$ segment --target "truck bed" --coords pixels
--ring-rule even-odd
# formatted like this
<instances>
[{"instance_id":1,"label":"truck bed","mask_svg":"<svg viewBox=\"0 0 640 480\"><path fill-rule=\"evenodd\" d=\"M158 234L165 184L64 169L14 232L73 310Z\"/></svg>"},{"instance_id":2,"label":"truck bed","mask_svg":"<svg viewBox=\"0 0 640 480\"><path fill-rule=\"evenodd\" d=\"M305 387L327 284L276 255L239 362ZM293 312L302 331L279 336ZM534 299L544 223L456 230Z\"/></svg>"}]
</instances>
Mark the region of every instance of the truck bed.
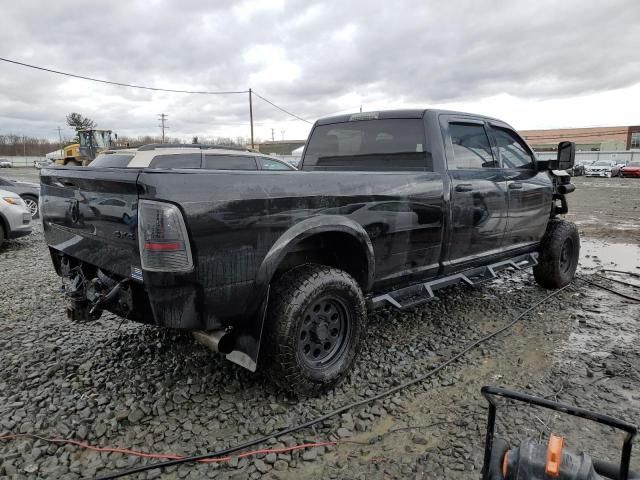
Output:
<instances>
[{"instance_id":1,"label":"truck bed","mask_svg":"<svg viewBox=\"0 0 640 480\"><path fill-rule=\"evenodd\" d=\"M43 219L46 239L53 253L68 255L123 278L129 277L141 282L153 305L165 302L164 311L170 308L167 300L177 295L193 298L196 319L185 321L183 314L173 313L167 323L192 328L219 327L222 318L247 317L255 314L268 285L273 261L298 229L303 232L311 221L323 226L359 229L364 237L369 237L375 260L370 286L395 272L424 264L437 272L441 255L444 214L443 180L441 174L430 172L323 172L285 171L279 172L133 169L59 168L42 170ZM194 271L185 273L142 272L137 237L137 203L139 199L159 200L177 205L183 213L193 252ZM411 204L414 211L406 212L405 224L385 212ZM182 285L178 287L163 287L169 283Z\"/></svg>"}]
</instances>

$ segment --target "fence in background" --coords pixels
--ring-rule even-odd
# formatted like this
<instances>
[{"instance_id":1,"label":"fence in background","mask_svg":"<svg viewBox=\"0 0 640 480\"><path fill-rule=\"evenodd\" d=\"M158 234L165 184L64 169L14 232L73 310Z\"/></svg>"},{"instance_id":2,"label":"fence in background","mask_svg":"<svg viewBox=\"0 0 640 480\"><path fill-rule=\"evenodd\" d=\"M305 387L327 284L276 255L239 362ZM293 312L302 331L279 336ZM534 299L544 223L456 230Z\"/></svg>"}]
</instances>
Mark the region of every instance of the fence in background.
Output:
<instances>
[{"instance_id":1,"label":"fence in background","mask_svg":"<svg viewBox=\"0 0 640 480\"><path fill-rule=\"evenodd\" d=\"M627 164L632 161L640 161L640 151L576 151L576 162L580 161L589 162L603 160L614 161L618 163L623 163ZM557 152L536 152L536 156L541 160L551 160L557 158Z\"/></svg>"},{"instance_id":2,"label":"fence in background","mask_svg":"<svg viewBox=\"0 0 640 480\"><path fill-rule=\"evenodd\" d=\"M11 162L13 167L34 167L36 162L45 160L45 156L0 156L0 160L6 160Z\"/></svg>"}]
</instances>

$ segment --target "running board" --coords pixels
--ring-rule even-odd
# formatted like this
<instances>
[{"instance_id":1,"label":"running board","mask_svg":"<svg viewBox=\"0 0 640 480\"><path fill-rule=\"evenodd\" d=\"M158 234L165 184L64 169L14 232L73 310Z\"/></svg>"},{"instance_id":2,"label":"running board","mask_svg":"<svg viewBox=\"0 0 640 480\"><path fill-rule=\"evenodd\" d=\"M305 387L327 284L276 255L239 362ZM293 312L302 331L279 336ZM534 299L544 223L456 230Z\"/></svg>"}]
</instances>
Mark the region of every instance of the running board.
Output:
<instances>
[{"instance_id":1,"label":"running board","mask_svg":"<svg viewBox=\"0 0 640 480\"><path fill-rule=\"evenodd\" d=\"M373 310L388 304L402 310L407 309L429 301L435 298L434 292L446 287L462 283L474 286L496 278L499 271L509 268L520 270L537 265L538 253L534 252L518 256L507 260L484 266L471 269L452 275L414 284L373 297L369 301L369 305Z\"/></svg>"}]
</instances>

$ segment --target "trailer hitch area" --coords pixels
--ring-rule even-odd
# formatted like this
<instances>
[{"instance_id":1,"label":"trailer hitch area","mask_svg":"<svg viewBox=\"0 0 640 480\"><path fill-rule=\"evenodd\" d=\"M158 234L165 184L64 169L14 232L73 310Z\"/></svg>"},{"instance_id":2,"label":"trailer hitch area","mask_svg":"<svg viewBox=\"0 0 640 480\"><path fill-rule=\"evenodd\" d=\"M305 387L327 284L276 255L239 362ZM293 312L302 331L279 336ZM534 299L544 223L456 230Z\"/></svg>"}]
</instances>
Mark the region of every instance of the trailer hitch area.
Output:
<instances>
[{"instance_id":1,"label":"trailer hitch area","mask_svg":"<svg viewBox=\"0 0 640 480\"><path fill-rule=\"evenodd\" d=\"M68 301L66 310L67 316L71 321L80 322L85 322L94 321L100 318L104 308L110 305L119 298L120 293L126 286L128 279L117 282L106 275L102 271L98 270L97 277L87 280L81 270L74 276L68 279L63 288Z\"/></svg>"}]
</instances>

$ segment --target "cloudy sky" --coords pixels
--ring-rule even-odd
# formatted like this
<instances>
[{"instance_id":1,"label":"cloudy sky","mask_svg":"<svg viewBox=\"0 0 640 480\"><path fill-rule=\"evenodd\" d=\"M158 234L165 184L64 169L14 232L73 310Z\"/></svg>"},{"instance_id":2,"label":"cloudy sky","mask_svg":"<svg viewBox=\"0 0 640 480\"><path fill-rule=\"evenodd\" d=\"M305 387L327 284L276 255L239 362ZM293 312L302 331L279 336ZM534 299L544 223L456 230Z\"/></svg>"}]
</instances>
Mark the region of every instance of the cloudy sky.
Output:
<instances>
[{"instance_id":1,"label":"cloudy sky","mask_svg":"<svg viewBox=\"0 0 640 480\"><path fill-rule=\"evenodd\" d=\"M640 3L636 0L582 1L442 1L254 0L232 2L219 0L152 0L97 2L58 0L49 2L24 0L4 3L0 20L0 57L97 78L163 88L213 91L253 89L265 98L309 121L328 114L399 107L444 107L498 116L520 129L605 125L640 124ZM157 113L169 114L169 135L181 137L249 136L248 95L194 95L145 91L73 79L0 62L0 132L57 138L57 126L65 127L64 116L71 111L79 111L104 127L126 135L158 134ZM270 139L273 127L276 139L305 138L310 125L293 118L257 98L253 102L257 138Z\"/></svg>"}]
</instances>

